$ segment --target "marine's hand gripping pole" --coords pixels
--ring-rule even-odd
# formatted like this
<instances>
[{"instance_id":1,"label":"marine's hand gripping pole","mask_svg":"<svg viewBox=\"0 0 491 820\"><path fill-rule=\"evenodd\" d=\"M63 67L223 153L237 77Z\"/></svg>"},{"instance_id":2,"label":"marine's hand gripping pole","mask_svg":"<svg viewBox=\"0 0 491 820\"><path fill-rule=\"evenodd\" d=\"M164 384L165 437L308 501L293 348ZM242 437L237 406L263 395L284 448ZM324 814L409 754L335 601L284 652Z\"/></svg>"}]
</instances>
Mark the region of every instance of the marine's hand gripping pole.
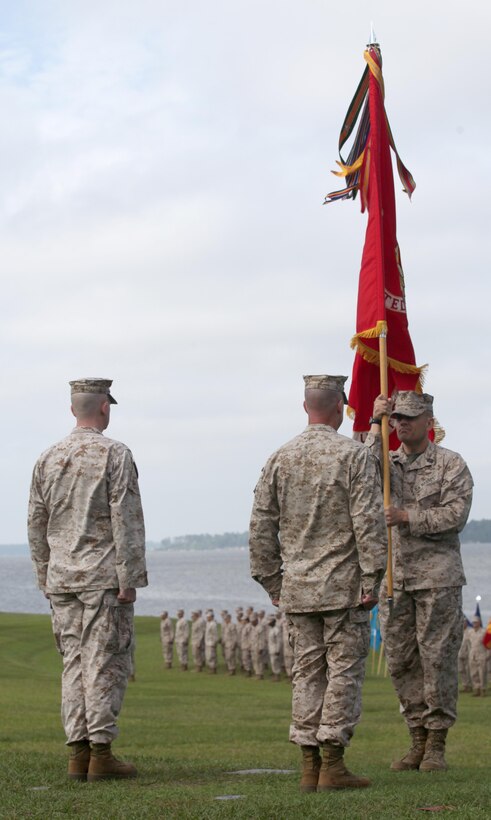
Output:
<instances>
[{"instance_id":1,"label":"marine's hand gripping pole","mask_svg":"<svg viewBox=\"0 0 491 820\"><path fill-rule=\"evenodd\" d=\"M384 508L388 508L391 504L390 477L389 442L389 419L388 415L383 415L381 422L382 452L383 476L383 486ZM387 350L387 331L385 330L380 333L379 340L380 372L380 390L382 395L388 399L388 373ZM392 528L388 525L388 546L386 575L387 583L387 598L389 609L389 614L392 615L393 605L393 578L392 555Z\"/></svg>"}]
</instances>

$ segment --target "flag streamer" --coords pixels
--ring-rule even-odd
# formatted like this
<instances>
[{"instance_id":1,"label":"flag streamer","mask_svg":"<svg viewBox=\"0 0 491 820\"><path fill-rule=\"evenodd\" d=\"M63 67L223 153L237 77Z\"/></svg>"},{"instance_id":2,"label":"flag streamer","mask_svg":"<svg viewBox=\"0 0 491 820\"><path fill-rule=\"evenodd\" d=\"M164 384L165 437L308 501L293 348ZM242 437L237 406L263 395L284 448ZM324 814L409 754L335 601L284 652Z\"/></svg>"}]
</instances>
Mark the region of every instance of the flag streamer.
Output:
<instances>
[{"instance_id":1,"label":"flag streamer","mask_svg":"<svg viewBox=\"0 0 491 820\"><path fill-rule=\"evenodd\" d=\"M402 162L396 149L384 105L385 90L380 49L376 43L368 46L364 54L366 65L363 75L346 115L339 138L339 171L332 172L346 180L346 188L327 195L326 202L341 199L355 199L359 191L362 211L369 212L359 280L356 332L350 343L356 352L349 401L349 405L354 415L354 433L367 431L375 397L381 392L380 385L381 370L380 339L385 336L384 358L387 368L388 396L395 390L422 390L426 366L420 367L416 363L407 320L404 274L396 233L396 213L391 151L395 153L399 174L405 190L410 197L415 188L414 179ZM341 151L358 124L353 144L345 161ZM397 436L392 435L391 446L398 446Z\"/></svg>"},{"instance_id":2,"label":"flag streamer","mask_svg":"<svg viewBox=\"0 0 491 820\"><path fill-rule=\"evenodd\" d=\"M370 74L374 77L381 90L382 101L385 97L385 89L382 72L382 64L380 50L376 43L367 48L363 55L367 66L347 112L340 134L339 143L339 151L340 161L336 161L342 171L333 171L333 175L346 177L348 187L326 194L324 204L341 199L355 198L360 190L362 202L362 213L366 207L366 197L362 196L366 189L366 185L361 184L360 179L370 128L369 104L368 99ZM403 186L403 191L411 198L416 186L412 175L404 165L396 148L389 122L386 113L384 112L385 119L390 145L396 157L398 173ZM346 161L342 157L341 150L351 135L363 106L363 111L353 145Z\"/></svg>"}]
</instances>

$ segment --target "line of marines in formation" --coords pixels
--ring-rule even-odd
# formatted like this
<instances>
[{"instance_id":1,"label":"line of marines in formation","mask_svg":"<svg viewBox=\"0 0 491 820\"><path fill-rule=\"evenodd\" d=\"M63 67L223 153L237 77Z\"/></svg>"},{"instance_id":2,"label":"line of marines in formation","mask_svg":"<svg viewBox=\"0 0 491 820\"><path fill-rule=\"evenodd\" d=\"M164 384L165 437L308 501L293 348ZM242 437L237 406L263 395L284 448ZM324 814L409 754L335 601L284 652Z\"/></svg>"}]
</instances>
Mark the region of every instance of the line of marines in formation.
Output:
<instances>
[{"instance_id":1,"label":"line of marines in formation","mask_svg":"<svg viewBox=\"0 0 491 820\"><path fill-rule=\"evenodd\" d=\"M491 653L486 647L484 640L487 631L483 626L480 616L476 614L471 623L465 620L463 638L458 657L459 674L461 685L461 692L467 693L472 692L475 697L486 696L488 677L491 671Z\"/></svg>"},{"instance_id":2,"label":"line of marines in formation","mask_svg":"<svg viewBox=\"0 0 491 820\"><path fill-rule=\"evenodd\" d=\"M172 668L174 657L174 645L181 669L186 672L189 667L189 656L191 652L195 672L201 672L206 668L210 674L217 674L217 649L220 644L228 675L233 676L239 669L248 677L254 677L259 680L263 679L266 671L271 668L271 682L280 682L283 671L291 681L293 658L293 650L290 644L287 620L281 611L269 615L263 610L256 611L250 606L245 609L237 606L235 623L227 610L222 610L220 626L216 621L214 611L208 608L203 615L202 609L191 612L191 623L187 620L183 609L179 609L174 623L167 611L162 612L160 619L160 633L164 663L167 669Z\"/></svg>"}]
</instances>

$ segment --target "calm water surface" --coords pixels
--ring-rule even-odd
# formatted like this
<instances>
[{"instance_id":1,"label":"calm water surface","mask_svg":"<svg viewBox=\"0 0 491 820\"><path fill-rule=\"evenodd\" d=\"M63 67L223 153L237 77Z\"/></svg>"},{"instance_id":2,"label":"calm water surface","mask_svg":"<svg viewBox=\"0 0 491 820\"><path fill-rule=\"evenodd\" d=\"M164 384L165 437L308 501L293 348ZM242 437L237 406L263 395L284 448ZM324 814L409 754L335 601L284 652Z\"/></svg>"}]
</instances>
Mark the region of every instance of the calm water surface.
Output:
<instances>
[{"instance_id":1,"label":"calm water surface","mask_svg":"<svg viewBox=\"0 0 491 820\"><path fill-rule=\"evenodd\" d=\"M231 549L196 551L147 551L147 561L149 576L149 587L138 591L136 613L142 615L158 615L165 608L172 614L182 606L188 615L191 609L213 607L217 613L224 608L233 611L238 604L271 610L268 596L249 576L248 549ZM0 612L47 613L49 609L48 603L36 586L31 562L26 548L0 548ZM476 595L482 595L481 610L485 624L491 615L491 544L466 544L461 548L468 585L463 590L464 610L468 616L474 613Z\"/></svg>"}]
</instances>

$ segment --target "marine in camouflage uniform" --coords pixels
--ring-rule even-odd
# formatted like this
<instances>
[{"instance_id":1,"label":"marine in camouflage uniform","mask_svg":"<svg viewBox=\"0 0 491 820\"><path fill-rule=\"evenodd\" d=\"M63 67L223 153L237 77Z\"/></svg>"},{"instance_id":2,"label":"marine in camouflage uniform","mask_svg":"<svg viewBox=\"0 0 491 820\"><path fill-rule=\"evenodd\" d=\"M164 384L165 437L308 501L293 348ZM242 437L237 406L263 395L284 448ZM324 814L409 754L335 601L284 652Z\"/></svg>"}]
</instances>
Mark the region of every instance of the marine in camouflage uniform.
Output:
<instances>
[{"instance_id":1,"label":"marine in camouflage uniform","mask_svg":"<svg viewBox=\"0 0 491 820\"><path fill-rule=\"evenodd\" d=\"M268 668L269 662L268 639L268 627L265 610L263 609L258 611L258 624L260 637L259 638L261 657L264 672L266 672Z\"/></svg>"},{"instance_id":2,"label":"marine in camouflage uniform","mask_svg":"<svg viewBox=\"0 0 491 820\"><path fill-rule=\"evenodd\" d=\"M472 621L472 628L468 630L469 636L469 666L474 696L485 696L487 685L487 667L488 651L483 643L486 632L482 625L480 617L475 616Z\"/></svg>"},{"instance_id":3,"label":"marine in camouflage uniform","mask_svg":"<svg viewBox=\"0 0 491 820\"><path fill-rule=\"evenodd\" d=\"M205 648L204 643L205 639L206 623L202 616L201 610L195 610L192 614L191 641L193 660L195 671L201 672L205 663Z\"/></svg>"},{"instance_id":4,"label":"marine in camouflage uniform","mask_svg":"<svg viewBox=\"0 0 491 820\"><path fill-rule=\"evenodd\" d=\"M41 455L34 468L30 492L28 526L29 542L39 586L50 600L53 629L58 649L63 657L62 694L62 719L71 754L69 762L69 776L81 780L136 776L136 770L129 764L122 764L112 756L110 745L118 732L116 722L121 708L130 670L133 639L133 603L136 598L136 588L147 586L144 522L136 469L131 452L124 444L105 437L103 433L109 423L111 405L116 403L110 393L111 380L83 379L71 382L72 410L77 419L77 426L68 436Z\"/></svg>"},{"instance_id":5,"label":"marine in camouflage uniform","mask_svg":"<svg viewBox=\"0 0 491 820\"><path fill-rule=\"evenodd\" d=\"M236 646L237 664L240 670L242 667L242 633L244 625L244 618L242 609L237 611L236 618L237 644Z\"/></svg>"},{"instance_id":6,"label":"marine in camouflage uniform","mask_svg":"<svg viewBox=\"0 0 491 820\"><path fill-rule=\"evenodd\" d=\"M398 450L390 452L391 478L391 505L386 511L387 524L392 527L394 563L393 572L394 591L392 615L387 605L386 584L382 589L380 610L382 635L389 669L412 740L410 751L402 758L393 762L391 768L398 771L410 769L429 771L447 769L444 753L447 730L455 723L458 688L458 653L463 638L462 585L466 583L460 552L459 533L465 525L471 507L473 480L461 455L434 444L428 437L433 425L433 396L410 391L398 392L394 406L381 396L375 400L374 421L366 443L373 452L380 454L380 418L385 413L391 413L401 445Z\"/></svg>"},{"instance_id":7,"label":"marine in camouflage uniform","mask_svg":"<svg viewBox=\"0 0 491 820\"><path fill-rule=\"evenodd\" d=\"M167 611L161 612L160 621L160 634L163 658L167 669L172 668L173 658L174 636L174 625L169 616Z\"/></svg>"},{"instance_id":8,"label":"marine in camouflage uniform","mask_svg":"<svg viewBox=\"0 0 491 820\"><path fill-rule=\"evenodd\" d=\"M243 621L243 625L241 633L241 648L242 668L248 678L251 676L252 663L251 644L253 627L247 614Z\"/></svg>"},{"instance_id":9,"label":"marine in camouflage uniform","mask_svg":"<svg viewBox=\"0 0 491 820\"><path fill-rule=\"evenodd\" d=\"M232 621L231 616L228 612L224 617L221 634L223 655L229 675L233 676L236 672L236 660L237 638L237 626Z\"/></svg>"},{"instance_id":10,"label":"marine in camouflage uniform","mask_svg":"<svg viewBox=\"0 0 491 820\"><path fill-rule=\"evenodd\" d=\"M251 616L250 645L251 659L252 667L254 671L256 679L261 680L264 676L264 667L262 650L263 648L263 626L259 619L258 613L254 612Z\"/></svg>"},{"instance_id":11,"label":"marine in camouflage uniform","mask_svg":"<svg viewBox=\"0 0 491 820\"><path fill-rule=\"evenodd\" d=\"M180 609L177 613L177 618L175 626L175 636L174 636L177 652L179 662L183 671L187 671L188 667L188 656L190 631L188 622L184 616L184 610Z\"/></svg>"},{"instance_id":12,"label":"marine in camouflage uniform","mask_svg":"<svg viewBox=\"0 0 491 820\"><path fill-rule=\"evenodd\" d=\"M376 602L385 566L387 542L378 465L366 447L337 433L343 417L345 377L305 376L305 406L310 422L305 431L274 453L265 466L256 488L250 526L250 556L252 576L265 588L275 606L279 603L288 616L294 646L292 722L289 739L303 748L304 766L301 788L306 791L369 785L369 780L351 775L343 765L343 753L350 740L361 712L361 690L369 644L369 610ZM320 765L319 744L323 746L323 761Z\"/></svg>"},{"instance_id":13,"label":"marine in camouflage uniform","mask_svg":"<svg viewBox=\"0 0 491 820\"><path fill-rule=\"evenodd\" d=\"M210 673L216 674L217 670L217 644L219 643L218 626L214 618L214 614L212 610L207 610L206 616L205 641L205 654L206 664Z\"/></svg>"}]
</instances>

